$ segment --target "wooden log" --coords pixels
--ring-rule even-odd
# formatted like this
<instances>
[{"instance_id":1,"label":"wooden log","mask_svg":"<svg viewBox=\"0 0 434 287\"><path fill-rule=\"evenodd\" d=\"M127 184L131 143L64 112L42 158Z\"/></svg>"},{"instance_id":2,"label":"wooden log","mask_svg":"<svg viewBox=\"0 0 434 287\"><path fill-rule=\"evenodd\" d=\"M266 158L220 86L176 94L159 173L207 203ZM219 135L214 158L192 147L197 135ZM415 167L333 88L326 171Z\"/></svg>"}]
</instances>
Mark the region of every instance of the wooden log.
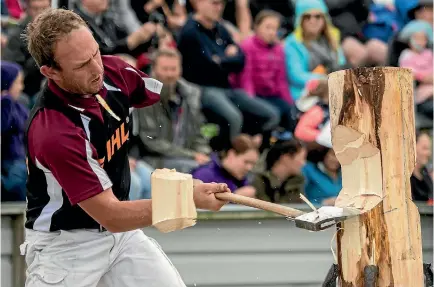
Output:
<instances>
[{"instance_id":1,"label":"wooden log","mask_svg":"<svg viewBox=\"0 0 434 287\"><path fill-rule=\"evenodd\" d=\"M192 175L176 172L175 170L163 169L156 169L152 174L151 178L152 208L152 225L160 231L165 233L186 228L195 225L196 222L197 214L193 196L193 180Z\"/></svg>"},{"instance_id":2,"label":"wooden log","mask_svg":"<svg viewBox=\"0 0 434 287\"><path fill-rule=\"evenodd\" d=\"M389 286L403 287L424 286L420 222L419 211L412 201L410 185L410 177L415 166L415 137L413 91L413 78L410 69L382 67L380 68L360 68L335 72L328 76L331 124L333 148L342 166L343 188L336 201L337 206L354 206L361 209L363 214L343 222L338 227L337 242L340 286L364 286L364 268L368 265L376 265L379 269L376 286L382 287Z\"/></svg>"}]
</instances>

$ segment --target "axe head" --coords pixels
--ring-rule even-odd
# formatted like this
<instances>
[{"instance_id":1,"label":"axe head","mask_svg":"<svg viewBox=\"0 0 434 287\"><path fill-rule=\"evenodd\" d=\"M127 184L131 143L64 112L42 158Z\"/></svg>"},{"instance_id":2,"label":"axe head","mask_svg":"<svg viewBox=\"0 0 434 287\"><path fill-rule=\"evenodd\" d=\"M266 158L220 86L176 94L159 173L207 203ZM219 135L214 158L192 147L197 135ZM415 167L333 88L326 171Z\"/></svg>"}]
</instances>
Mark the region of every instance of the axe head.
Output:
<instances>
[{"instance_id":1,"label":"axe head","mask_svg":"<svg viewBox=\"0 0 434 287\"><path fill-rule=\"evenodd\" d=\"M361 212L359 209L346 207L344 208L332 206L323 206L317 210L309 213L306 213L295 218L295 223L297 227L311 231L320 231L328 228L349 218L357 216L361 214Z\"/></svg>"}]
</instances>

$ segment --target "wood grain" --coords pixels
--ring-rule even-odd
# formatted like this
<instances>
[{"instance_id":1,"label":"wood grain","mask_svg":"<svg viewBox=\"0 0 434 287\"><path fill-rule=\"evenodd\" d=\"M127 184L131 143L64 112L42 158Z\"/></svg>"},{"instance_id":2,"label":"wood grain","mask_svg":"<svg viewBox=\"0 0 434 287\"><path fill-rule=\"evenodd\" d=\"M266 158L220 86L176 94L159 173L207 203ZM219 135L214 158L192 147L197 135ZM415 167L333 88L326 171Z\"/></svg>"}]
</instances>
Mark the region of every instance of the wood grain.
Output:
<instances>
[{"instance_id":1,"label":"wood grain","mask_svg":"<svg viewBox=\"0 0 434 287\"><path fill-rule=\"evenodd\" d=\"M193 196L193 180L192 175L176 172L175 170L163 169L156 169L152 174L151 178L152 196L152 218L153 226L160 231L165 233L186 228L195 225L197 217L197 213Z\"/></svg>"},{"instance_id":2,"label":"wood grain","mask_svg":"<svg viewBox=\"0 0 434 287\"><path fill-rule=\"evenodd\" d=\"M343 170L354 164L354 161L364 159L358 165L359 170L355 170L353 165L351 172L343 173L343 184L352 187L344 191L352 197L365 193L371 193L382 197L380 201L365 205L366 213L339 224L337 237L340 286L364 286L363 270L366 265L373 264L379 267L377 286L397 286L401 287L414 286L424 286L421 240L420 219L417 208L411 199L410 177L415 165L415 141L413 87L413 78L409 69L382 67L380 68L361 68L336 72L329 75L329 90L332 136L333 143L342 141L343 134L351 134L354 130L360 137L347 141L347 148L353 145L353 151L339 156L339 148L337 154ZM342 200L340 204L349 204L348 198ZM364 182L357 179L363 174ZM366 154L365 158L359 154Z\"/></svg>"}]
</instances>

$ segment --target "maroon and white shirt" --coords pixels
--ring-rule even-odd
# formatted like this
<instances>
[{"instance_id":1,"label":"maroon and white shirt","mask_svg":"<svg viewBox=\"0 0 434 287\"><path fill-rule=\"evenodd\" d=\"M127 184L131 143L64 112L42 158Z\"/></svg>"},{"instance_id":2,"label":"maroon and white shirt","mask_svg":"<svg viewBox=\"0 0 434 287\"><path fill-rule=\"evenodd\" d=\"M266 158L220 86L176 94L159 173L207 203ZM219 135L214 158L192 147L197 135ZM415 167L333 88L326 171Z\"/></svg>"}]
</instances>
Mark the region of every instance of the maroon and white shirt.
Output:
<instances>
[{"instance_id":1,"label":"maroon and white shirt","mask_svg":"<svg viewBox=\"0 0 434 287\"><path fill-rule=\"evenodd\" d=\"M50 81L41 94L31 113L27 134L27 150L29 171L27 201L27 217L26 228L43 231L51 231L84 228L99 228L99 225L76 204L100 193L110 187L119 200L128 200L130 177L128 154L129 131L131 126L130 107L141 108L158 102L162 84L130 66L115 56L101 56L104 67L104 86L98 94L87 98L76 95L69 94Z\"/></svg>"}]
</instances>

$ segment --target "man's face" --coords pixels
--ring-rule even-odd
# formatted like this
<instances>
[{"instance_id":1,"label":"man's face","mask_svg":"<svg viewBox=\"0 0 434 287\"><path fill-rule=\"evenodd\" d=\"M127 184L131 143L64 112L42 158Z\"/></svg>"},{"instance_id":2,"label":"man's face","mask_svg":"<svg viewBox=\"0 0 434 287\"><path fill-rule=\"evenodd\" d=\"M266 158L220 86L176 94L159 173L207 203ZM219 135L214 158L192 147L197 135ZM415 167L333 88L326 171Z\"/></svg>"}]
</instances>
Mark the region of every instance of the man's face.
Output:
<instances>
[{"instance_id":1,"label":"man's face","mask_svg":"<svg viewBox=\"0 0 434 287\"><path fill-rule=\"evenodd\" d=\"M153 71L157 79L167 85L175 84L179 79L181 75L181 69L180 58L172 56L171 57L167 56L160 56L156 61L153 68Z\"/></svg>"},{"instance_id":2,"label":"man's face","mask_svg":"<svg viewBox=\"0 0 434 287\"><path fill-rule=\"evenodd\" d=\"M99 47L88 28L83 27L74 30L66 37L57 42L54 53L55 59L61 69L50 68L50 73L49 77L56 81L64 89L71 93L86 95L98 93L103 85L103 73L104 71L101 56L99 51Z\"/></svg>"},{"instance_id":3,"label":"man's face","mask_svg":"<svg viewBox=\"0 0 434 287\"><path fill-rule=\"evenodd\" d=\"M35 18L45 10L50 7L50 0L30 0L28 3L27 11L28 15L32 18Z\"/></svg>"},{"instance_id":4,"label":"man's face","mask_svg":"<svg viewBox=\"0 0 434 287\"><path fill-rule=\"evenodd\" d=\"M207 19L215 22L220 20L222 16L224 10L225 4L224 0L197 0L198 13L200 14Z\"/></svg>"}]
</instances>

